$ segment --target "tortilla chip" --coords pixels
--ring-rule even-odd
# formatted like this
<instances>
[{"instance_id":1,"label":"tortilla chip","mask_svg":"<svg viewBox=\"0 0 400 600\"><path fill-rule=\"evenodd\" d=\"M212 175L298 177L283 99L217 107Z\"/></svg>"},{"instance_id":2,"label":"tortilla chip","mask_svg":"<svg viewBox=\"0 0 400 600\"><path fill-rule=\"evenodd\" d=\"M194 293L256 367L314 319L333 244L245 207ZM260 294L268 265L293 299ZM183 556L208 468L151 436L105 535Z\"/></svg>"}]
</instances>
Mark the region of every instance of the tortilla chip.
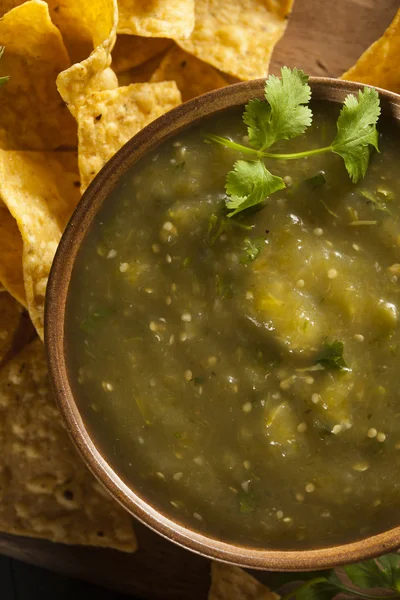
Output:
<instances>
[{"instance_id":1,"label":"tortilla chip","mask_svg":"<svg viewBox=\"0 0 400 600\"><path fill-rule=\"evenodd\" d=\"M119 14L118 33L124 33L148 37L187 38L191 35L194 27L195 13L195 0L119 0Z\"/></svg>"},{"instance_id":2,"label":"tortilla chip","mask_svg":"<svg viewBox=\"0 0 400 600\"><path fill-rule=\"evenodd\" d=\"M196 18L194 31L188 40L176 40L183 50L212 65L219 70L244 80L248 80L267 76L271 55L275 45L283 35L287 25L287 20L294 0L239 0L196 0Z\"/></svg>"},{"instance_id":3,"label":"tortilla chip","mask_svg":"<svg viewBox=\"0 0 400 600\"><path fill-rule=\"evenodd\" d=\"M26 297L23 278L22 258L23 250L22 238L15 220L4 203L0 201L0 281L8 292L23 306L27 307Z\"/></svg>"},{"instance_id":4,"label":"tortilla chip","mask_svg":"<svg viewBox=\"0 0 400 600\"><path fill-rule=\"evenodd\" d=\"M5 365L0 372L0 530L9 533L48 539L69 544L80 544L110 547L130 552L137 548L130 515L121 508L95 480L77 454L63 426L60 415L50 395L44 350L40 340L35 340L16 357Z\"/></svg>"},{"instance_id":5,"label":"tortilla chip","mask_svg":"<svg viewBox=\"0 0 400 600\"><path fill-rule=\"evenodd\" d=\"M10 79L0 90L0 149L50 150L62 146L76 146L76 126L58 93L55 82L58 73L69 66L69 58L59 31L51 22L47 4L39 0L30 0L7 13L0 21L0 45L5 46L6 50L0 62L0 76L9 75Z\"/></svg>"},{"instance_id":6,"label":"tortilla chip","mask_svg":"<svg viewBox=\"0 0 400 600\"><path fill-rule=\"evenodd\" d=\"M118 10L116 0L102 0L102 4L94 4L93 21L96 17L101 20L102 26L99 30L102 35L95 35L97 46L87 59L75 64L68 69L60 73L57 79L57 87L61 96L66 103L72 115L76 117L79 106L84 103L87 95L93 92L112 89L118 86L117 78L114 72L110 67L111 61L111 54L116 38L116 28L118 20ZM86 10L91 11L92 3L88 0ZM100 13L99 8L103 9Z\"/></svg>"},{"instance_id":7,"label":"tortilla chip","mask_svg":"<svg viewBox=\"0 0 400 600\"><path fill-rule=\"evenodd\" d=\"M400 93L400 69L399 65L400 55L400 8L393 21L381 38L374 43L364 52L355 65L342 75L342 79L351 80L380 87L389 90L393 92Z\"/></svg>"},{"instance_id":8,"label":"tortilla chip","mask_svg":"<svg viewBox=\"0 0 400 600\"><path fill-rule=\"evenodd\" d=\"M150 79L159 66L163 57L163 54L155 56L148 61L134 68L127 71L122 72L118 74L118 81L120 86L126 86L132 83L142 83L149 82Z\"/></svg>"},{"instance_id":9,"label":"tortilla chip","mask_svg":"<svg viewBox=\"0 0 400 600\"><path fill-rule=\"evenodd\" d=\"M53 23L57 26L61 33L70 58L72 62L79 62L85 59L92 52L93 48L100 44L108 35L108 19L110 0L65 0L47 0L51 19ZM23 4L24 0L0 0L0 16L2 16L7 12L16 6Z\"/></svg>"},{"instance_id":10,"label":"tortilla chip","mask_svg":"<svg viewBox=\"0 0 400 600\"><path fill-rule=\"evenodd\" d=\"M2 290L0 294L0 369L19 352L37 335L26 311L7 291Z\"/></svg>"},{"instance_id":11,"label":"tortilla chip","mask_svg":"<svg viewBox=\"0 0 400 600\"><path fill-rule=\"evenodd\" d=\"M71 152L60 153L22 152L0 150L0 197L16 221L23 240L23 272L27 302L32 321L40 336L43 337L43 322L44 300L48 276L55 252L64 228L80 196L76 154Z\"/></svg>"},{"instance_id":12,"label":"tortilla chip","mask_svg":"<svg viewBox=\"0 0 400 600\"><path fill-rule=\"evenodd\" d=\"M171 50L169 50L162 60L159 67L154 73L151 78L150 82L158 82L168 80L174 80L180 91L184 102L211 90L224 87L228 84L214 68L191 55L185 52L175 45Z\"/></svg>"},{"instance_id":13,"label":"tortilla chip","mask_svg":"<svg viewBox=\"0 0 400 600\"><path fill-rule=\"evenodd\" d=\"M118 35L115 46L112 52L112 68L117 74L134 68L148 61L153 57L164 53L172 44L171 40L163 38L149 38L131 35Z\"/></svg>"},{"instance_id":14,"label":"tortilla chip","mask_svg":"<svg viewBox=\"0 0 400 600\"><path fill-rule=\"evenodd\" d=\"M23 307L7 293L2 293L0 296L0 366L2 365L13 346L13 340L19 327L23 311Z\"/></svg>"},{"instance_id":15,"label":"tortilla chip","mask_svg":"<svg viewBox=\"0 0 400 600\"><path fill-rule=\"evenodd\" d=\"M152 83L134 84L114 90L100 92L93 94L87 98L87 103L80 108L77 116L79 145L78 150L81 181L81 188L83 192L94 177L108 160L135 134L152 121L164 113L178 105L181 100L180 94L175 82Z\"/></svg>"},{"instance_id":16,"label":"tortilla chip","mask_svg":"<svg viewBox=\"0 0 400 600\"><path fill-rule=\"evenodd\" d=\"M280 597L239 567L213 562L211 569L212 582L208 597L208 600L279 600Z\"/></svg>"},{"instance_id":17,"label":"tortilla chip","mask_svg":"<svg viewBox=\"0 0 400 600\"><path fill-rule=\"evenodd\" d=\"M86 59L92 50L103 43L108 37L114 25L115 17L115 5L113 0L48 0L51 15L53 22L59 27L72 61L77 62Z\"/></svg>"}]
</instances>

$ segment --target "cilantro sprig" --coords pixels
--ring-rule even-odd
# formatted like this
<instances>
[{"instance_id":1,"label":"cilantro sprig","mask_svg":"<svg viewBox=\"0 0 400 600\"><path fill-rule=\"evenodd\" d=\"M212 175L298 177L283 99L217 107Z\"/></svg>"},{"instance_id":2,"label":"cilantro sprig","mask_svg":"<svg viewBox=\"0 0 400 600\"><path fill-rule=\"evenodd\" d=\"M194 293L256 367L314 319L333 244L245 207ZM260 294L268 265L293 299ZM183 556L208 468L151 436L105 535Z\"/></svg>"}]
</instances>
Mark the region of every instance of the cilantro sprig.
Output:
<instances>
[{"instance_id":1,"label":"cilantro sprig","mask_svg":"<svg viewBox=\"0 0 400 600\"><path fill-rule=\"evenodd\" d=\"M318 576L307 581L284 596L281 600L332 600L339 594L345 594L345 598L355 598L377 600L400 600L400 554L393 553L382 556L377 559L373 559L349 565L344 568L344 574L339 575L334 569L325 576Z\"/></svg>"},{"instance_id":2,"label":"cilantro sprig","mask_svg":"<svg viewBox=\"0 0 400 600\"><path fill-rule=\"evenodd\" d=\"M254 160L237 160L232 171L228 173L225 189L227 194L226 205L231 212L227 215L231 217L248 208L262 203L271 194L286 187L283 179L271 173L266 167L262 158L291 160L304 158L312 155L332 152L342 157L351 180L356 183L366 175L372 147L379 151L376 125L380 115L380 102L378 93L374 88L366 87L358 92L358 96L350 94L346 97L337 122L337 134L329 146L293 153L272 153L266 151L278 141L291 139L303 134L312 123L312 112L308 105L311 98L311 90L308 84L308 76L301 70L282 67L281 78L272 75L267 78L264 93L266 102L255 98L246 105L243 119L248 131L249 147L217 135L208 135L206 140L214 142L252 156Z\"/></svg>"}]
</instances>

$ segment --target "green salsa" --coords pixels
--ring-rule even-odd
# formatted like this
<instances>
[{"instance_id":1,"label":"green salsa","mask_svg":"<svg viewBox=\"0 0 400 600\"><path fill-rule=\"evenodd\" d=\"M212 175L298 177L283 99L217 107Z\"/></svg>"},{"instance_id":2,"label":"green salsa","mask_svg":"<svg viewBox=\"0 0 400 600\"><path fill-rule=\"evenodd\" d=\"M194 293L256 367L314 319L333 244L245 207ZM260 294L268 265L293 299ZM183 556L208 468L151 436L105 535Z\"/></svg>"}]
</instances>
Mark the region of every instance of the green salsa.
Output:
<instances>
[{"instance_id":1,"label":"green salsa","mask_svg":"<svg viewBox=\"0 0 400 600\"><path fill-rule=\"evenodd\" d=\"M66 328L68 360L75 393L94 440L124 481L166 515L220 540L271 548L301 548L332 545L364 537L399 524L400 490L396 475L400 468L400 393L398 389L400 346L400 180L399 176L400 136L394 124L379 123L381 152L373 154L366 178L353 185L339 156L321 153L296 161L265 159L266 166L285 179L286 188L273 194L265 204L228 219L224 191L226 175L241 153L204 140L211 133L242 143L247 133L238 109L205 121L168 140L126 174L102 207L79 251L70 284ZM339 105L313 103L314 123L304 136L275 144L278 152L295 152L326 145L334 135Z\"/></svg>"}]
</instances>

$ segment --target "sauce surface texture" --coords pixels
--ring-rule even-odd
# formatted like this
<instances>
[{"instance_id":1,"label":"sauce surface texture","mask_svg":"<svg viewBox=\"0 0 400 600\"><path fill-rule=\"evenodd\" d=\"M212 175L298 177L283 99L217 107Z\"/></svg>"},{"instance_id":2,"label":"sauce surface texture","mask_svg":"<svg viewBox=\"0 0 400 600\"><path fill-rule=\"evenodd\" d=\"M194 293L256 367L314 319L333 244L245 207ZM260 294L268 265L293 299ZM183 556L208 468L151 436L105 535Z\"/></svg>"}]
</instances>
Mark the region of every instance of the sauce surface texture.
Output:
<instances>
[{"instance_id":1,"label":"sauce surface texture","mask_svg":"<svg viewBox=\"0 0 400 600\"><path fill-rule=\"evenodd\" d=\"M398 171L400 145L399 128L379 123L381 153L373 155L366 178L356 185L352 184L338 155L317 155L298 161L265 161L284 180L288 188L271 196L263 208L228 220L224 203L224 178L239 154L233 150L203 142L209 132L241 142L246 132L239 110L211 119L170 139L128 173L102 207L80 249L72 277L67 308L66 336L69 366L78 403L94 440L123 479L165 514L197 530L223 540L269 548L301 548L331 545L357 539L399 524L400 492L397 476L400 466L399 318L400 298L400 180ZM314 124L302 138L277 144L276 151L294 152L325 145L334 135L339 106L313 103Z\"/></svg>"}]
</instances>

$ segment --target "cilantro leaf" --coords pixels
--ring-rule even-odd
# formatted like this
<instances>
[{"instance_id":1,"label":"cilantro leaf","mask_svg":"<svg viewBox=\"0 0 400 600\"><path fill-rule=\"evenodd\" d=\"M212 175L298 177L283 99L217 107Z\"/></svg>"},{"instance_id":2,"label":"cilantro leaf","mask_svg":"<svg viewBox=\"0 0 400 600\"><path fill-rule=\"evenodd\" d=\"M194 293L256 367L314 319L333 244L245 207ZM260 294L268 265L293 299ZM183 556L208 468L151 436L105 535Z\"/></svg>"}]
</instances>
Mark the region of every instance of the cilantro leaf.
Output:
<instances>
[{"instance_id":1,"label":"cilantro leaf","mask_svg":"<svg viewBox=\"0 0 400 600\"><path fill-rule=\"evenodd\" d=\"M294 596L295 600L327 600L335 597L339 591L336 587L332 585L327 582L320 581L316 581L315 583L311 580L308 584L306 584L297 590Z\"/></svg>"},{"instance_id":2,"label":"cilantro leaf","mask_svg":"<svg viewBox=\"0 0 400 600\"><path fill-rule=\"evenodd\" d=\"M315 361L318 364L330 369L343 370L347 371L351 370L347 365L344 359L343 354L344 346L343 342L336 340L331 343L325 340L323 347L320 353L317 357Z\"/></svg>"},{"instance_id":3,"label":"cilantro leaf","mask_svg":"<svg viewBox=\"0 0 400 600\"><path fill-rule=\"evenodd\" d=\"M314 189L323 185L326 183L325 173L321 171L319 172L313 176L304 180L304 183Z\"/></svg>"},{"instance_id":4,"label":"cilantro leaf","mask_svg":"<svg viewBox=\"0 0 400 600\"><path fill-rule=\"evenodd\" d=\"M241 258L240 261L241 264L247 264L255 260L260 253L264 245L264 241L262 238L253 240L249 238L245 238L244 243L244 253Z\"/></svg>"},{"instance_id":5,"label":"cilantro leaf","mask_svg":"<svg viewBox=\"0 0 400 600\"><path fill-rule=\"evenodd\" d=\"M360 189L359 192L362 196L366 198L370 203L372 203L374 210L376 210L384 212L391 214L384 201L382 198L380 198L378 194L365 189Z\"/></svg>"},{"instance_id":6,"label":"cilantro leaf","mask_svg":"<svg viewBox=\"0 0 400 600\"><path fill-rule=\"evenodd\" d=\"M216 297L220 299L232 299L234 290L231 282L225 280L221 275L217 274L215 280L215 289Z\"/></svg>"},{"instance_id":7,"label":"cilantro leaf","mask_svg":"<svg viewBox=\"0 0 400 600\"><path fill-rule=\"evenodd\" d=\"M247 127L250 144L258 149L265 149L269 147L268 140L268 136L270 131L271 107L266 103L257 98L249 101L245 108L245 111L243 115L243 120Z\"/></svg>"},{"instance_id":8,"label":"cilantro leaf","mask_svg":"<svg viewBox=\"0 0 400 600\"><path fill-rule=\"evenodd\" d=\"M382 579L387 583L385 587L389 587L398 591L400 590L400 555L396 553L384 555L377 559L378 565L381 571L381 587L383 587Z\"/></svg>"},{"instance_id":9,"label":"cilantro leaf","mask_svg":"<svg viewBox=\"0 0 400 600\"><path fill-rule=\"evenodd\" d=\"M255 161L247 161L239 160L235 163L233 171L228 172L225 189L228 196L226 203L227 208L233 211L227 216L231 217L248 208L263 202L269 195L281 189L285 188L285 184L282 178L271 174L266 168L263 162L259 160Z\"/></svg>"},{"instance_id":10,"label":"cilantro leaf","mask_svg":"<svg viewBox=\"0 0 400 600\"><path fill-rule=\"evenodd\" d=\"M381 579L381 572L374 560L367 560L367 561L345 566L345 571L351 582L358 587L365 588L383 587Z\"/></svg>"},{"instance_id":11,"label":"cilantro leaf","mask_svg":"<svg viewBox=\"0 0 400 600\"><path fill-rule=\"evenodd\" d=\"M246 107L243 119L248 128L249 141L256 148L262 151L268 148L278 140L294 138L304 133L305 129L311 125L312 119L312 111L305 105L309 103L311 96L311 90L308 84L308 77L303 71L296 69L292 70L285 66L281 70L281 78L271 75L267 78L265 88L265 97L268 103L262 102L258 99L251 100Z\"/></svg>"},{"instance_id":12,"label":"cilantro leaf","mask_svg":"<svg viewBox=\"0 0 400 600\"><path fill-rule=\"evenodd\" d=\"M365 176L368 166L370 155L370 145L379 151L378 144L378 134L376 126L381 111L378 92L373 88L366 87L359 91L358 98L352 94L348 95L341 110L337 123L337 134L331 146L332 151L344 158L345 165L351 179L355 183Z\"/></svg>"},{"instance_id":13,"label":"cilantro leaf","mask_svg":"<svg viewBox=\"0 0 400 600\"><path fill-rule=\"evenodd\" d=\"M254 499L252 495L241 490L238 492L239 509L242 514L248 514L254 511L255 509L255 504Z\"/></svg>"}]
</instances>

